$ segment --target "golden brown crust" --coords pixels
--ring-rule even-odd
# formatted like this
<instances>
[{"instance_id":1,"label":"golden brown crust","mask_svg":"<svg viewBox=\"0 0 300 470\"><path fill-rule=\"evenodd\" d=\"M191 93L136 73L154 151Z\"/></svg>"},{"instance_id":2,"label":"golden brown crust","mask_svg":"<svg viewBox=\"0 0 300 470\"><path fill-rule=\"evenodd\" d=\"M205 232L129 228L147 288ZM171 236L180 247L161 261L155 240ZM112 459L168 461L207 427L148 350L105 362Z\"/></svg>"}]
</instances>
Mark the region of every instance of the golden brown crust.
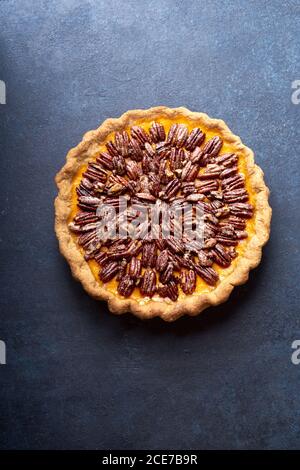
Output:
<instances>
[{"instance_id":1,"label":"golden brown crust","mask_svg":"<svg viewBox=\"0 0 300 470\"><path fill-rule=\"evenodd\" d=\"M108 119L97 129L86 133L79 145L68 152L65 165L56 176L56 183L59 191L55 203L55 229L59 242L60 251L70 264L73 276L80 281L87 292L95 298L107 301L110 311L116 314L130 312L143 319L159 316L166 321L173 321L185 314L193 316L198 314L206 308L212 305L217 305L227 300L234 287L247 281L250 270L256 267L260 262L262 254L262 248L268 240L270 231L271 209L268 203L269 190L264 182L262 170L255 164L253 151L243 145L239 137L233 134L223 120L212 119L203 113L192 112L183 107L171 109L163 106L159 106L145 110L130 110L117 119ZM247 166L248 177L252 190L256 196L255 232L249 242L243 255L238 257L234 270L225 278L211 292L188 296L175 302L148 300L143 302L132 299L124 299L106 289L97 282L88 264L76 244L68 228L68 220L70 215L72 203L72 181L81 166L89 161L100 143L111 133L132 125L138 120L158 119L163 117L174 120L183 116L201 127L201 123L210 129L214 130L226 141L233 144L240 154L244 155Z\"/></svg>"}]
</instances>

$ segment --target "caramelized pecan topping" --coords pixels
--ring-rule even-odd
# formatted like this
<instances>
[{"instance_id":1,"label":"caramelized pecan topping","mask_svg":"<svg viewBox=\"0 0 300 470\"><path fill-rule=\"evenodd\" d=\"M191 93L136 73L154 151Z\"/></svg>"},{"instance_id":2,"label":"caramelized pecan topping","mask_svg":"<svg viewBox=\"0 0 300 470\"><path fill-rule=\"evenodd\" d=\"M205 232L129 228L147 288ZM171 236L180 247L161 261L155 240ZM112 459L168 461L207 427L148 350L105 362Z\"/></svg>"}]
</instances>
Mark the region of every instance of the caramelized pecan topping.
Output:
<instances>
[{"instance_id":1,"label":"caramelized pecan topping","mask_svg":"<svg viewBox=\"0 0 300 470\"><path fill-rule=\"evenodd\" d=\"M153 121L148 130L141 126L132 126L129 131L116 132L113 139L106 144L106 150L99 153L89 164L76 190L79 210L69 225L70 230L78 237L78 243L83 249L86 260L94 259L99 264L99 278L104 284L115 278L118 283L117 292L124 297L130 297L136 287L143 296L150 297L156 295L176 301L180 290L187 295L192 295L196 288L198 275L209 285L214 286L218 283L219 278L214 266L228 267L237 255L235 247L247 237L247 220L253 216L254 209L245 186L245 176L239 173L238 155L233 153L220 153L223 143L219 135L206 140L205 134L198 126L190 131L183 123L173 123L167 133L163 123ZM182 226L182 218L176 216L171 223L171 231L167 237L161 236L167 221L159 220L152 228L158 237L150 239L148 222L142 223L138 230L139 240L133 239L127 230L124 239L115 240L109 236L104 240L97 239L97 226L100 219L97 210L103 203L116 210L115 217L121 228L125 212L131 221L144 210L145 206L155 203L159 199L165 203L173 202L178 214L189 203L203 210L205 223L203 239L190 241L175 236L176 230ZM185 220L187 231L191 230L193 225L193 212ZM119 195L123 195L130 206L119 206Z\"/></svg>"}]
</instances>

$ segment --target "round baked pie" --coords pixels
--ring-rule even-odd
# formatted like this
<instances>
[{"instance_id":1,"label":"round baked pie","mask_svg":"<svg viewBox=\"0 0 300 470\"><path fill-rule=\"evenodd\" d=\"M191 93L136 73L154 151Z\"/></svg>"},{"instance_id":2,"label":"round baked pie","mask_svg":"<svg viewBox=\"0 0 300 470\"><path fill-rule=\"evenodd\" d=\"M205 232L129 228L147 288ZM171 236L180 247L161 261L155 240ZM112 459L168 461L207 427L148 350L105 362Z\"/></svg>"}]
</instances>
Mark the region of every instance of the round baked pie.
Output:
<instances>
[{"instance_id":1,"label":"round baked pie","mask_svg":"<svg viewBox=\"0 0 300 470\"><path fill-rule=\"evenodd\" d=\"M205 114L192 112L185 108L156 107L146 110L130 110L119 118L106 120L98 129L85 134L81 143L69 151L66 164L55 177L59 192L55 202L55 228L61 252L70 264L73 275L93 297L107 301L110 310L117 315L129 311L143 319L158 316L169 322L185 314L196 315L208 307L225 301L235 286L246 282L250 270L259 264L263 246L269 238L271 211L268 201L269 191L264 182L262 170L254 163L254 154L229 129L224 121L210 118Z\"/></svg>"}]
</instances>

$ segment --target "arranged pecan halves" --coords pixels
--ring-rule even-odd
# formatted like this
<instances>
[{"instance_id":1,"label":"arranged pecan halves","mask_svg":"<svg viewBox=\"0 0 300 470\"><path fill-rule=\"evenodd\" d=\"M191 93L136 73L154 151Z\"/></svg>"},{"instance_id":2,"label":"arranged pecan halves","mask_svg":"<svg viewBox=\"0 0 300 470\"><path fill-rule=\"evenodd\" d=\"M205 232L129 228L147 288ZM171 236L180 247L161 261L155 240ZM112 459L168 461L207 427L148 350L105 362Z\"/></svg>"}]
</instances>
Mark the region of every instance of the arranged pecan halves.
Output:
<instances>
[{"instance_id":1,"label":"arranged pecan halves","mask_svg":"<svg viewBox=\"0 0 300 470\"><path fill-rule=\"evenodd\" d=\"M239 153L221 152L223 141L219 135L207 138L202 129L196 127L191 130L183 123L173 123L167 133L164 124L154 121L149 126L135 125L128 129L118 131L87 166L76 189L78 210L68 227L84 252L86 261L93 259L99 266L99 278L104 284L116 278L118 295L129 298L136 287L144 297L160 296L175 302L178 298L180 290L186 295L191 295L195 292L199 276L209 286L215 286L219 281L216 265L226 270L238 254L237 245L247 240L247 220L253 216L255 209L245 184L245 176L239 172ZM168 220L162 218L151 225L151 220L146 220L136 228L135 237L125 224L126 216L130 222L148 210L158 199L163 204L171 204L174 216L170 220L170 232L166 231ZM114 209L117 227L124 229L123 238L115 240L109 236L105 241L98 238L98 224L101 219L97 210L103 204ZM196 210L201 211L204 226L202 233L193 238ZM176 235L184 225L185 232L179 239ZM124 199L120 205L120 196Z\"/></svg>"}]
</instances>

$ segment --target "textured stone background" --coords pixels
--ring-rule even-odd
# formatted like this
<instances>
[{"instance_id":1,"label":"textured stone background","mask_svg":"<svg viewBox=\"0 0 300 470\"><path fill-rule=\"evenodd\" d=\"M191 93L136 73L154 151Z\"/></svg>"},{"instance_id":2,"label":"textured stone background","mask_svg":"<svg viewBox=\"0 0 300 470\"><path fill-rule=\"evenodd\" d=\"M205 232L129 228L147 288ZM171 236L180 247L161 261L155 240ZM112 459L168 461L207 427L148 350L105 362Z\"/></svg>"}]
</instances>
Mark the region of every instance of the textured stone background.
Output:
<instances>
[{"instance_id":1,"label":"textured stone background","mask_svg":"<svg viewBox=\"0 0 300 470\"><path fill-rule=\"evenodd\" d=\"M0 338L7 343L7 366L0 366L1 448L108 448L113 449L152 448L197 449L296 448L300 446L300 368L291 363L291 342L300 338L299 307L299 107L291 103L291 82L299 78L299 1L205 1L149 0L65 1L1 0L0 5L0 78L7 84L7 104L0 106L1 223ZM250 277L248 284L235 290L229 302L194 319L185 318L173 324L165 324L158 320L144 323L130 316L116 317L109 315L105 305L92 300L71 277L68 266L59 254L53 228L54 175L63 164L67 150L78 143L85 131L96 127L106 118L136 107L146 108L158 104L173 106L183 105L224 119L246 144L253 148L272 192L273 219L271 240L265 249L262 264Z\"/></svg>"}]
</instances>

